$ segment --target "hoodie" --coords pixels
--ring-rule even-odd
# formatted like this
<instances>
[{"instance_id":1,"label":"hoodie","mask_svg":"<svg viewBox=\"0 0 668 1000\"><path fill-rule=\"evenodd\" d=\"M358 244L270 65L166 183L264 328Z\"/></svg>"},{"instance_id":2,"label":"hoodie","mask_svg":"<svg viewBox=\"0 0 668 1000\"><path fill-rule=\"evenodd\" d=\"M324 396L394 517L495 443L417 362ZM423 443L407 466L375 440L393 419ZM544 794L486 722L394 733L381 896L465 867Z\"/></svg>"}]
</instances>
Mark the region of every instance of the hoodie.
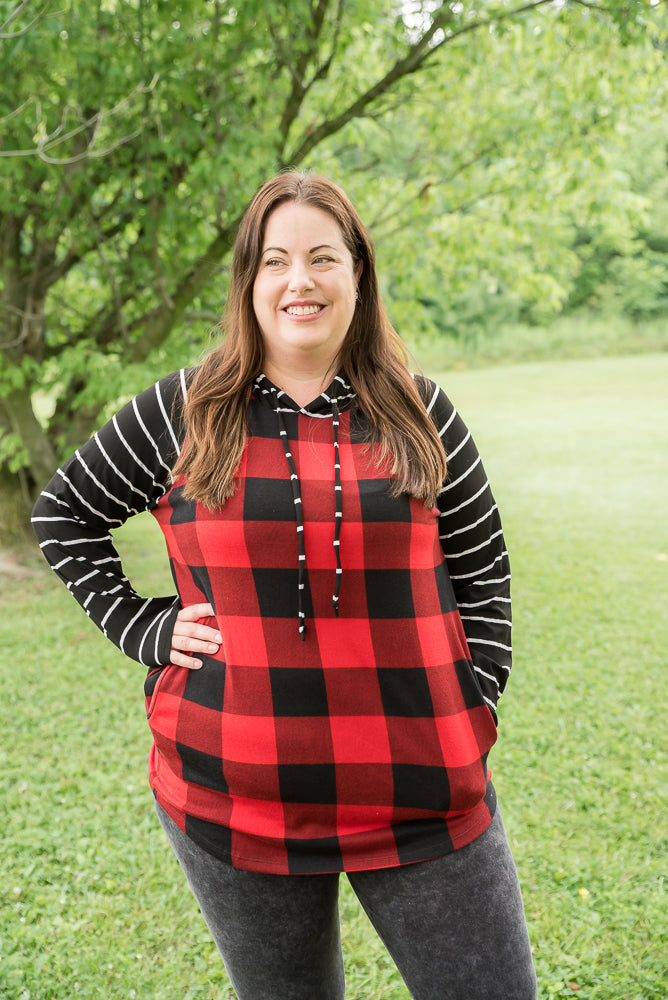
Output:
<instances>
[{"instance_id":1,"label":"hoodie","mask_svg":"<svg viewBox=\"0 0 668 1000\"><path fill-rule=\"evenodd\" d=\"M448 476L433 510L406 494L393 498L391 468L368 442L368 422L342 372L309 406L301 407L262 375L249 391L247 441L230 499L216 512L184 497L184 479L170 476L185 435L179 411L193 373L183 371L162 380L131 401L58 471L36 503L33 520L43 553L87 613L125 653L149 667L145 681L146 711L153 738L148 775L156 800L188 836L213 855L242 869L283 874L372 869L427 859L464 847L487 829L497 807L486 758L496 738L496 705L510 670L509 567L498 512L471 436L442 390L424 378L417 384L448 453ZM151 510L163 531L177 594L164 597L140 598L123 573L110 531L139 510ZM180 607L209 601L223 643L197 672L169 664L170 637Z\"/></svg>"}]
</instances>

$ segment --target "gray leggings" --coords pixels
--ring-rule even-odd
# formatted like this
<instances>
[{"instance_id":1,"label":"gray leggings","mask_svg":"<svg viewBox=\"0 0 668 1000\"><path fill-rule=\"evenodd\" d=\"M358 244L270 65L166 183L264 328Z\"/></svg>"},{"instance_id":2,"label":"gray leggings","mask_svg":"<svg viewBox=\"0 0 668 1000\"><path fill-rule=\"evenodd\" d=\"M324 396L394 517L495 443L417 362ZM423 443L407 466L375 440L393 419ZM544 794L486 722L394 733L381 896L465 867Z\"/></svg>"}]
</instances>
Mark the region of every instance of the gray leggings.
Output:
<instances>
[{"instance_id":1,"label":"gray leggings","mask_svg":"<svg viewBox=\"0 0 668 1000\"><path fill-rule=\"evenodd\" d=\"M536 1000L536 982L517 875L499 811L485 833L467 847L443 857L399 867L348 873L347 877L370 920L396 964L414 1000ZM343 1000L345 989L338 914L338 874L282 876L239 870L218 860L194 844L158 805L159 818L213 936L239 1000Z\"/></svg>"}]
</instances>

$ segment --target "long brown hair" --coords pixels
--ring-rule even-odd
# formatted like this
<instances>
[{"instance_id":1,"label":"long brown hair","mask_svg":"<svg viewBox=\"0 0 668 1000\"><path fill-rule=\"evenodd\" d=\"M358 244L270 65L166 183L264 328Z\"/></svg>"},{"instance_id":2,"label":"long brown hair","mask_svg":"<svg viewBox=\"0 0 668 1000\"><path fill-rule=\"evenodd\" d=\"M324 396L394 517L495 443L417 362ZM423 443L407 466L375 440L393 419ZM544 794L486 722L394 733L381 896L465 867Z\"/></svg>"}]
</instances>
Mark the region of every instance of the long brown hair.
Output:
<instances>
[{"instance_id":1,"label":"long brown hair","mask_svg":"<svg viewBox=\"0 0 668 1000\"><path fill-rule=\"evenodd\" d=\"M358 399L358 403L370 423L370 442L378 445L378 462L391 455L395 494L406 492L432 506L446 474L446 458L443 446L407 367L407 354L384 309L379 293L373 244L350 201L337 185L321 177L286 171L263 184L243 217L234 247L227 304L221 327L226 337L220 346L208 355L195 374L184 409L185 445L173 471L174 476L186 474L185 495L215 510L234 493L234 479L246 442L247 392L254 378L263 370L263 339L252 305L253 286L260 264L266 223L270 213L283 203L294 202L322 209L335 219L357 270L362 265L358 288L359 298L338 361Z\"/></svg>"}]
</instances>

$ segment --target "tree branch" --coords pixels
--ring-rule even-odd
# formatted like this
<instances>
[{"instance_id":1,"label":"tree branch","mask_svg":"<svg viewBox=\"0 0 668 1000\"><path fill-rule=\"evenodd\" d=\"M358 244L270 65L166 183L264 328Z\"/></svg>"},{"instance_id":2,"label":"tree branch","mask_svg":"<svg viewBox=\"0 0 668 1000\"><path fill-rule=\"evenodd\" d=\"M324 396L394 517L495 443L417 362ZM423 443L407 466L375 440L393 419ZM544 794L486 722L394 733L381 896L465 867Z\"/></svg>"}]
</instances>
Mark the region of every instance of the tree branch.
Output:
<instances>
[{"instance_id":1,"label":"tree branch","mask_svg":"<svg viewBox=\"0 0 668 1000\"><path fill-rule=\"evenodd\" d=\"M483 201L487 201L495 196L507 194L516 190L512 183L494 188L484 192L480 192L455 204L450 205L447 209L447 214L452 215L459 213L466 213L472 205L476 205ZM399 220L397 225L379 234L374 232L374 239L381 239L385 240L393 236L404 229L405 222ZM421 191L418 196L425 192ZM409 206L404 206L403 210Z\"/></svg>"},{"instance_id":2,"label":"tree branch","mask_svg":"<svg viewBox=\"0 0 668 1000\"><path fill-rule=\"evenodd\" d=\"M21 37L29 31L31 27L41 19L51 5L52 0L46 0L46 4L43 9L39 12L27 26L15 32L5 32L8 27L32 0L23 0L15 10L0 27L0 40L9 40Z\"/></svg>"},{"instance_id":3,"label":"tree branch","mask_svg":"<svg viewBox=\"0 0 668 1000\"><path fill-rule=\"evenodd\" d=\"M0 304L0 311L6 311L21 319L21 328L20 332L14 340L2 343L0 343L0 350L10 350L19 347L28 339L30 332L30 323L41 321L41 314L27 311L18 308L9 303L4 302ZM30 307L32 303L29 296L28 306Z\"/></svg>"},{"instance_id":4,"label":"tree branch","mask_svg":"<svg viewBox=\"0 0 668 1000\"><path fill-rule=\"evenodd\" d=\"M94 149L99 129L103 122L125 110L135 98L153 91L158 81L157 73L148 85L140 84L128 95L108 111L100 110L67 132L63 132L66 110L60 125L50 134L46 133L43 121L39 121L36 134L37 138L35 149L23 149L0 150L0 158L37 156L46 163L59 166L77 163L83 160L99 158L106 156L120 146L132 141L142 133L148 119L143 118L139 127L130 133L120 137L103 149ZM93 131L84 151L69 157L58 158L49 155L49 151L89 131ZM25 109L32 102L27 101L16 111L11 112L4 120L8 120ZM39 101L34 102L40 115Z\"/></svg>"},{"instance_id":5,"label":"tree branch","mask_svg":"<svg viewBox=\"0 0 668 1000\"><path fill-rule=\"evenodd\" d=\"M113 202L101 213L97 216L90 216L91 225L95 233L89 241L75 248L70 248L61 260L53 264L48 271L39 276L47 286L51 287L62 278L89 253L99 247L99 241L106 244L123 229L135 216L129 209L125 210L112 225L105 229L100 226L101 221L107 213L113 209L113 205L120 199L116 196Z\"/></svg>"},{"instance_id":6,"label":"tree branch","mask_svg":"<svg viewBox=\"0 0 668 1000\"><path fill-rule=\"evenodd\" d=\"M529 3L486 19L478 19L455 30L445 29L452 18L452 12L449 6L442 5L434 14L431 26L408 50L405 56L397 61L381 80L368 89L342 112L306 134L301 142L286 160L286 164L297 165L322 141L338 131L351 120L364 114L368 106L392 87L401 79L415 72L444 45L467 33L490 26L553 2L553 0L534 0ZM433 40L440 31L445 35L439 42Z\"/></svg>"},{"instance_id":7,"label":"tree branch","mask_svg":"<svg viewBox=\"0 0 668 1000\"><path fill-rule=\"evenodd\" d=\"M319 0L317 7L312 13L311 27L306 32L306 45L298 55L296 64L290 59L274 23L269 16L268 21L270 34L281 61L288 70L292 79L292 86L279 125L279 133L284 145L291 125L297 116L301 106L311 84L304 83L304 75L309 61L317 55L318 39L323 26L325 15L329 0Z\"/></svg>"},{"instance_id":8,"label":"tree branch","mask_svg":"<svg viewBox=\"0 0 668 1000\"><path fill-rule=\"evenodd\" d=\"M389 202L368 224L369 229L375 233L389 218L396 219L416 201L425 196L429 189L442 187L452 183L456 177L476 164L483 156L488 155L498 149L498 145L495 141L490 144L472 154L469 158L463 159L452 169L448 175L439 177L437 181L431 181L421 186L420 190L410 195L399 208L394 201ZM412 161L421 153L418 147ZM408 184L409 176L404 177L404 186Z\"/></svg>"},{"instance_id":9,"label":"tree branch","mask_svg":"<svg viewBox=\"0 0 668 1000\"><path fill-rule=\"evenodd\" d=\"M280 149L280 157L282 157L291 127L298 116L307 95L316 82L327 77L337 51L343 12L343 0L338 0L335 20L334 35L329 56L316 67L310 80L304 82L304 74L310 60L317 60L319 40L324 26L325 18L330 0L319 0L312 14L312 28L309 32L309 45L300 55L296 66L288 59L281 39L271 22L270 27L273 40L282 62L288 69L292 78L292 88L284 109L279 127L279 133L281 138Z\"/></svg>"},{"instance_id":10,"label":"tree branch","mask_svg":"<svg viewBox=\"0 0 668 1000\"><path fill-rule=\"evenodd\" d=\"M113 269L109 263L103 245L102 235L98 226L94 226L97 252L108 279L115 308L115 312L121 336L126 348L129 347L128 329L123 310L123 303Z\"/></svg>"},{"instance_id":11,"label":"tree branch","mask_svg":"<svg viewBox=\"0 0 668 1000\"><path fill-rule=\"evenodd\" d=\"M190 303L208 285L219 266L221 260L232 247L243 213L241 213L227 225L209 245L205 253L198 262L181 280L171 295L171 305L164 301L153 310L134 321L130 326L130 332L142 330L141 335L131 348L131 356L133 360L144 360L152 350L163 342L171 331L174 325L182 319Z\"/></svg>"}]
</instances>

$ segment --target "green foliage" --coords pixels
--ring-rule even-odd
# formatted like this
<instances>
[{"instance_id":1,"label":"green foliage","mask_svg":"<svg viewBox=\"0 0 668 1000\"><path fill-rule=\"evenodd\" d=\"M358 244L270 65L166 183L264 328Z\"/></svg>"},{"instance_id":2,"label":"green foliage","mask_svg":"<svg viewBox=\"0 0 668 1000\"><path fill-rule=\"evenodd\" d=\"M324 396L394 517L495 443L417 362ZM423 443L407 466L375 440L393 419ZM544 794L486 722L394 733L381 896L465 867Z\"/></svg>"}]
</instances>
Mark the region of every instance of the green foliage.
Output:
<instances>
[{"instance_id":1,"label":"green foliage","mask_svg":"<svg viewBox=\"0 0 668 1000\"><path fill-rule=\"evenodd\" d=\"M609 314L580 310L544 324L512 322L478 332L476 339L439 336L408 338L408 347L423 370L457 370L536 361L611 357L668 351L668 336L665 319L634 321L617 313Z\"/></svg>"},{"instance_id":2,"label":"green foliage","mask_svg":"<svg viewBox=\"0 0 668 1000\"><path fill-rule=\"evenodd\" d=\"M668 358L662 355L514 366L438 376L476 437L502 513L514 572L515 668L500 707L500 739L491 756L491 767L520 876L543 1000L664 1000L668 993L664 875L668 842L665 727L666 555L665 519L655 498L664 490L667 422L663 418ZM8 1000L137 999L229 1000L233 994L211 941L153 813L145 776L150 737L143 716L142 671L104 640L46 568L36 565L32 576L10 578L0 622L2 705L0 864L5 875L0 891L0 995ZM343 932L349 1000L406 1000L408 994L347 885L342 890ZM151 518L139 517L118 533L126 570L143 594L169 593L172 586L159 531Z\"/></svg>"},{"instance_id":3,"label":"green foliage","mask_svg":"<svg viewBox=\"0 0 668 1000\"><path fill-rule=\"evenodd\" d=\"M0 430L0 465L6 465L11 473L16 473L27 464L28 455L21 438L19 434L15 433L7 433Z\"/></svg>"},{"instance_id":4,"label":"green foliage","mask_svg":"<svg viewBox=\"0 0 668 1000\"><path fill-rule=\"evenodd\" d=\"M615 303L622 312L638 319L666 315L668 311L668 254L656 253L646 249L636 255L617 258L610 262L608 274L611 286L615 291Z\"/></svg>"},{"instance_id":5,"label":"green foliage","mask_svg":"<svg viewBox=\"0 0 668 1000\"><path fill-rule=\"evenodd\" d=\"M403 332L418 339L445 335L471 345L510 320L542 324L570 305L613 300L632 316L656 316L665 309L665 251L650 243L666 231L655 206L666 202L664 12L647 0L614 0L604 5L535 3L515 9L492 1L458 3L303 0L252 0L236 7L221 0L178 6L159 0L65 0L52 9L23 7L0 42L4 81L0 96L0 216L4 252L0 268L0 408L13 392L11 419L23 440L33 485L40 482L45 454L58 458L81 442L113 403L174 367L197 359L224 304L227 257L242 209L259 184L278 169L293 165L331 174L349 190L377 241L381 276L392 317ZM38 441L29 404L39 389L54 404L42 416L44 441ZM0 0L0 25L20 9L16 0Z\"/></svg>"},{"instance_id":6,"label":"green foliage","mask_svg":"<svg viewBox=\"0 0 668 1000\"><path fill-rule=\"evenodd\" d=\"M378 244L384 287L393 318L402 330L423 338L445 334L475 341L481 330L488 334L514 318L542 324L566 310L598 302L614 286L620 293L616 310L639 316L634 271L608 270L613 259L648 255L640 234L650 226L654 233L665 231L667 78L663 51L650 45L622 46L616 29L593 18L590 10L565 8L555 26L551 11L541 10L477 39L474 48L463 38L449 46L447 61L432 64L418 81L403 81L404 103L395 105L379 120L351 125L337 143L332 161L363 204ZM653 312L665 308L660 290ZM652 269L653 295L660 277Z\"/></svg>"}]
</instances>

